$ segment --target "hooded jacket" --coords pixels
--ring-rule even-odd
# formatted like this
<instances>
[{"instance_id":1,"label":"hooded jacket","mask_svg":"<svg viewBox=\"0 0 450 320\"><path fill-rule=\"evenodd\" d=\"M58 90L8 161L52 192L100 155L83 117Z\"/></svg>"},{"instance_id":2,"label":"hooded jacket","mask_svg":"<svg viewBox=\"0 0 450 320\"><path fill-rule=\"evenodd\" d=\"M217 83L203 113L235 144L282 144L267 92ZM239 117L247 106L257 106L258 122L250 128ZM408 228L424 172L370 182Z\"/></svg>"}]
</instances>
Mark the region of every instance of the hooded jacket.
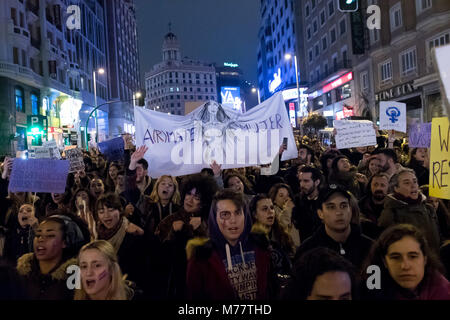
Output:
<instances>
[{"instance_id":1,"label":"hooded jacket","mask_svg":"<svg viewBox=\"0 0 450 320\"><path fill-rule=\"evenodd\" d=\"M298 260L303 254L312 249L319 247L324 247L335 251L340 254L358 268L360 268L365 259L368 254L373 243L373 240L362 234L359 227L355 224L351 224L351 231L346 241L342 243L337 242L326 233L325 226L323 225L309 238L302 243L296 253L295 260Z\"/></svg>"},{"instance_id":2,"label":"hooded jacket","mask_svg":"<svg viewBox=\"0 0 450 320\"><path fill-rule=\"evenodd\" d=\"M404 223L413 225L423 232L430 246L437 254L440 242L436 215L433 207L425 203L426 197L422 194L418 195L422 198L420 204L409 204L403 201L397 199L391 194L386 197L384 208L378 221L378 225L383 228L386 228L393 225Z\"/></svg>"},{"instance_id":3,"label":"hooded jacket","mask_svg":"<svg viewBox=\"0 0 450 320\"><path fill-rule=\"evenodd\" d=\"M73 300L74 291L68 289L66 281L69 276L66 272L66 269L71 265L77 265L77 261L75 258L69 259L58 266L50 273L45 275L41 274L38 262L33 253L27 253L18 259L17 264L17 271L24 281L27 295L28 298L34 300Z\"/></svg>"},{"instance_id":4,"label":"hooded jacket","mask_svg":"<svg viewBox=\"0 0 450 320\"><path fill-rule=\"evenodd\" d=\"M271 294L273 279L268 248L269 242L263 231L256 231L251 234L252 223L248 210L244 206L245 222L244 230L235 246L230 245L221 232L216 220L215 206L211 206L209 217L209 238L199 238L189 241L186 248L188 260L187 277L187 295L189 299L198 300L268 300Z\"/></svg>"}]
</instances>

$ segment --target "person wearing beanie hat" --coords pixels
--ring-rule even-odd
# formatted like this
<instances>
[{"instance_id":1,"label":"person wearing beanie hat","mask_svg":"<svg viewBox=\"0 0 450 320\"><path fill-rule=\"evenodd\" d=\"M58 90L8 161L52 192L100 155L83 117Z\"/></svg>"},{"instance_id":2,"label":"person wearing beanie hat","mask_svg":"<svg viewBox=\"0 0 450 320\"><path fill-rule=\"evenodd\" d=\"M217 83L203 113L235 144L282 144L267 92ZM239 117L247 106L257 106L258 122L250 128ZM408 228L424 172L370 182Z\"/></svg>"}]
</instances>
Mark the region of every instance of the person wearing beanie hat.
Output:
<instances>
[{"instance_id":1,"label":"person wearing beanie hat","mask_svg":"<svg viewBox=\"0 0 450 320\"><path fill-rule=\"evenodd\" d=\"M216 194L212 203L208 222L209 226L209 238L197 238L189 241L186 248L188 260L187 277L187 298L193 300L268 300L271 296L274 285L274 278L270 263L270 255L268 249L269 242L263 230L252 230L252 221L242 195L230 189L223 189Z\"/></svg>"},{"instance_id":2,"label":"person wearing beanie hat","mask_svg":"<svg viewBox=\"0 0 450 320\"><path fill-rule=\"evenodd\" d=\"M324 247L334 250L354 264L358 268L361 266L371 246L373 241L361 233L359 226L355 224L351 224L352 214L350 204L351 196L347 190L341 186L332 184L327 188L321 191L319 198L319 207L317 211L319 218L322 220L323 224L312 236L303 242L297 251L295 259L296 261L305 253L313 248Z\"/></svg>"}]
</instances>

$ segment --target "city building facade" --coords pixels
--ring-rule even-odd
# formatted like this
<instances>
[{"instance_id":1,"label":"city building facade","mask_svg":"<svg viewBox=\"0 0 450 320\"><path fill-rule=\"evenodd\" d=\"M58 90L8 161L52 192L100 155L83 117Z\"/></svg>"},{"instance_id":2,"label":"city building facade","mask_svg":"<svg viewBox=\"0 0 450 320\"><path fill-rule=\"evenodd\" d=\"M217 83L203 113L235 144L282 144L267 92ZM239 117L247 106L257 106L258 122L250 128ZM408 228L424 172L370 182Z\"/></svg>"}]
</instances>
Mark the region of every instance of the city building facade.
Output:
<instances>
[{"instance_id":1,"label":"city building facade","mask_svg":"<svg viewBox=\"0 0 450 320\"><path fill-rule=\"evenodd\" d=\"M249 82L244 79L243 73L238 64L228 62L224 62L222 66L215 66L218 97L221 104L226 105L239 111L245 112L258 104L258 95L255 87Z\"/></svg>"},{"instance_id":2,"label":"city building facade","mask_svg":"<svg viewBox=\"0 0 450 320\"><path fill-rule=\"evenodd\" d=\"M410 1L390 0L368 0L368 4L377 4L383 13L389 13L381 16L381 30L371 31L369 39L370 43L370 55L372 62L374 93L374 108L378 114L378 102L392 100L405 103L407 107L408 122L412 123L417 122L430 122L432 117L440 117L447 111L443 107L440 89L439 77L434 65L432 53L434 48L450 44L450 2L445 0L414 0Z\"/></svg>"},{"instance_id":3,"label":"city building facade","mask_svg":"<svg viewBox=\"0 0 450 320\"><path fill-rule=\"evenodd\" d=\"M182 58L180 45L178 39L174 33L170 32L164 36L162 51L162 62L153 66L152 70L146 73L145 80L146 95L145 104L146 108L176 115L184 115L190 112L198 106L209 100L218 101L217 96L216 73L214 65L187 58Z\"/></svg>"},{"instance_id":4,"label":"city building facade","mask_svg":"<svg viewBox=\"0 0 450 320\"><path fill-rule=\"evenodd\" d=\"M109 98L113 101L121 101L109 104L109 131L111 138L123 133L134 133L134 112L133 107L136 103L137 95L141 88L140 83L138 44L136 21L136 16L134 0L108 0L105 4L108 29L107 38L108 64L106 77L108 81Z\"/></svg>"},{"instance_id":5,"label":"city building facade","mask_svg":"<svg viewBox=\"0 0 450 320\"><path fill-rule=\"evenodd\" d=\"M0 131L0 153L15 154L15 151L28 149L34 138L27 136L27 116L36 115L46 117L45 139L55 140L60 147L69 144L80 144L82 139L82 116L94 106L92 71L101 66L106 66L106 47L104 11L104 1L81 0L77 3L80 9L81 29L70 29L65 25L69 15L66 8L72 4L65 0L8 0L0 2L0 22L1 26L0 41L2 45L0 52L0 108L1 112ZM98 118L99 130L105 137L108 133L108 107L99 109ZM98 104L104 103L107 98L106 80L99 77L97 87Z\"/></svg>"},{"instance_id":6,"label":"city building facade","mask_svg":"<svg viewBox=\"0 0 450 320\"><path fill-rule=\"evenodd\" d=\"M276 92L291 87L296 86L295 63L293 58L297 55L297 61L300 57L296 46L297 40L296 35L294 13L294 1L290 0L261 0L260 14L261 16L261 24L258 35L257 62L258 87L260 92L261 100L266 100ZM292 57L289 61L284 56L289 53Z\"/></svg>"},{"instance_id":7,"label":"city building facade","mask_svg":"<svg viewBox=\"0 0 450 320\"><path fill-rule=\"evenodd\" d=\"M354 27L353 18L362 12L362 7L358 13L345 13L338 11L338 0L308 0L306 1L297 1L295 15L298 27L297 42L302 44L302 51L300 65L300 77L307 82L308 107L309 111L321 114L327 118L330 127L334 119L343 119L366 113L368 109L362 102L366 97L362 96L359 84L355 79L357 72L355 67L361 63L370 65L363 40L358 47L357 38L353 36Z\"/></svg>"}]
</instances>

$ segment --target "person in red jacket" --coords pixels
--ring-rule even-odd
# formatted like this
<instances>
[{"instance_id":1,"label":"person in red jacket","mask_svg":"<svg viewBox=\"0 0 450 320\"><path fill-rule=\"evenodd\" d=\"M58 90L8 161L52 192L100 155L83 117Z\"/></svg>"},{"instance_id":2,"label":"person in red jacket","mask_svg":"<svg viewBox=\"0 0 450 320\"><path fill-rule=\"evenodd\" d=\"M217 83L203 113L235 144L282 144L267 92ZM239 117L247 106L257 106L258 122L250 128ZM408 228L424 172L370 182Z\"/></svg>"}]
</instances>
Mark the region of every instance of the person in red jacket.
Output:
<instances>
[{"instance_id":1,"label":"person in red jacket","mask_svg":"<svg viewBox=\"0 0 450 320\"><path fill-rule=\"evenodd\" d=\"M252 222L244 201L242 194L229 189L223 189L216 194L212 203L208 221L209 225L209 239L203 238L197 238L188 242L187 249L188 264L187 273L187 286L188 300L269 300L272 296L274 279L270 264L270 255L268 249L268 240L264 233L251 232Z\"/></svg>"}]
</instances>

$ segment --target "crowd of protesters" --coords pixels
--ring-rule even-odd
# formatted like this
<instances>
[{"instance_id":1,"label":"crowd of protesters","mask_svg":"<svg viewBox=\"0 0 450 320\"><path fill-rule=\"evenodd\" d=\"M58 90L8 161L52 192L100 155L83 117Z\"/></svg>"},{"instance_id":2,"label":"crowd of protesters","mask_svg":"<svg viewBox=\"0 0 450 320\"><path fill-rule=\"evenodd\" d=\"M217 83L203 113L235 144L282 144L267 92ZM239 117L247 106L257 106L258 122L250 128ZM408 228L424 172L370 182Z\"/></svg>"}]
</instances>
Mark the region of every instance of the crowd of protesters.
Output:
<instances>
[{"instance_id":1,"label":"crowd of protesters","mask_svg":"<svg viewBox=\"0 0 450 320\"><path fill-rule=\"evenodd\" d=\"M433 300L450 299L450 201L431 197L428 188L429 166L429 150L421 148L409 150L406 142L396 141L390 149L384 136L378 136L376 146L342 150L323 146L316 138L297 137L298 158L282 162L275 175L262 175L260 166L225 170L215 163L197 174L180 177L165 175L155 179L147 175L150 164L144 158L148 147L134 147L126 137L124 159L112 163L94 148L84 154L85 169L69 174L64 194L9 193L7 189L14 159L6 157L1 166L0 194L0 299L151 300L296 300L314 299ZM79 269L80 287L68 286L74 265ZM378 266L379 274L373 274L371 266ZM279 158L285 149L281 145Z\"/></svg>"}]
</instances>

